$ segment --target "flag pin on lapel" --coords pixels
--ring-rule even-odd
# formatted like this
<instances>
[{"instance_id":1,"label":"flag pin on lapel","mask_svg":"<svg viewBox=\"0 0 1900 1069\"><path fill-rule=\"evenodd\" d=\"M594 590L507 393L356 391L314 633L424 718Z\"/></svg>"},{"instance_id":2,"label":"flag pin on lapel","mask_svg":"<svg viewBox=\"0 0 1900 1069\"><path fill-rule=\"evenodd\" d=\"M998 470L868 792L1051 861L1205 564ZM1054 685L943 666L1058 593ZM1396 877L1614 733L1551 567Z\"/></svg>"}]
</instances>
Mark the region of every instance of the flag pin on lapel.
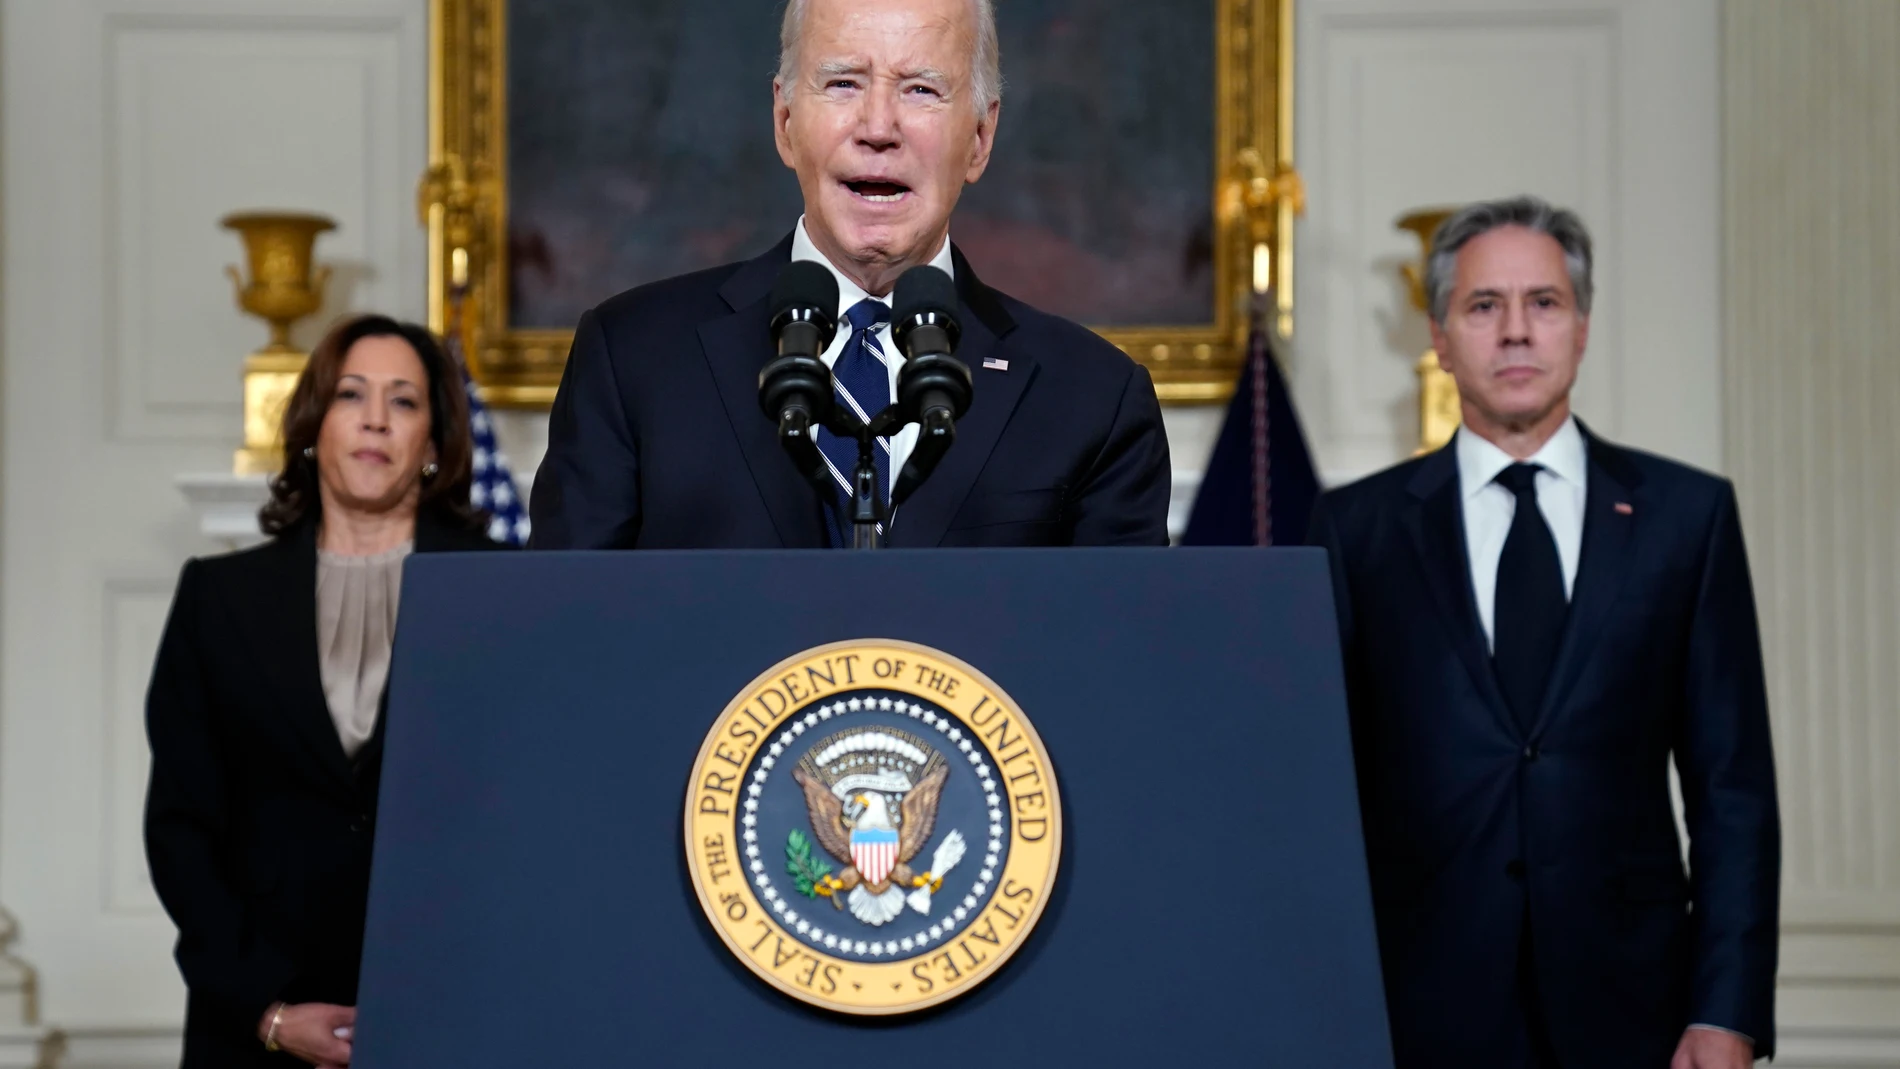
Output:
<instances>
[{"instance_id":1,"label":"flag pin on lapel","mask_svg":"<svg viewBox=\"0 0 1900 1069\"><path fill-rule=\"evenodd\" d=\"M1009 361L1005 359L1001 359L993 357L988 357L983 360L983 368L992 370L1007 371L1009 366Z\"/></svg>"},{"instance_id":2,"label":"flag pin on lapel","mask_svg":"<svg viewBox=\"0 0 1900 1069\"><path fill-rule=\"evenodd\" d=\"M1633 515L1633 506L1625 502L1616 502L1614 505L1614 511L1620 515L1627 516Z\"/></svg>"}]
</instances>

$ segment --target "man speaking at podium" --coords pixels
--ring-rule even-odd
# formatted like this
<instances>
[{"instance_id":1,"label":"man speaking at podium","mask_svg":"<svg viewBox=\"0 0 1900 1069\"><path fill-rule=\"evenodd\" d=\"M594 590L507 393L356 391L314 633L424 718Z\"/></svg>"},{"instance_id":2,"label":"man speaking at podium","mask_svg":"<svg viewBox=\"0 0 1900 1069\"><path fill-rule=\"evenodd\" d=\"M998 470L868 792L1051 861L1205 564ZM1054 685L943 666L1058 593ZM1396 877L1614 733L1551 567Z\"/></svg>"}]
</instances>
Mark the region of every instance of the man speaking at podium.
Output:
<instances>
[{"instance_id":1,"label":"man speaking at podium","mask_svg":"<svg viewBox=\"0 0 1900 1069\"><path fill-rule=\"evenodd\" d=\"M786 454L759 403L759 372L774 356L769 295L780 272L794 259L821 262L835 274L840 295L837 335L825 353L843 402L873 416L894 398L901 355L892 338L888 300L899 276L917 265L936 265L955 279L961 340L956 353L974 375L973 400L940 467L893 515L886 537L892 547L1165 544L1171 469L1156 396L1147 372L1095 334L985 287L948 239L949 220L964 184L977 182L988 164L1000 111L999 49L991 0L791 0L784 15L773 119L779 155L797 173L806 212L790 236L758 259L645 285L608 300L582 317L550 417L549 446L532 494L533 549L826 547L847 544L848 529ZM877 444L879 476L887 481L902 468L917 431L912 424ZM844 492L852 470L832 462Z\"/></svg>"}]
</instances>

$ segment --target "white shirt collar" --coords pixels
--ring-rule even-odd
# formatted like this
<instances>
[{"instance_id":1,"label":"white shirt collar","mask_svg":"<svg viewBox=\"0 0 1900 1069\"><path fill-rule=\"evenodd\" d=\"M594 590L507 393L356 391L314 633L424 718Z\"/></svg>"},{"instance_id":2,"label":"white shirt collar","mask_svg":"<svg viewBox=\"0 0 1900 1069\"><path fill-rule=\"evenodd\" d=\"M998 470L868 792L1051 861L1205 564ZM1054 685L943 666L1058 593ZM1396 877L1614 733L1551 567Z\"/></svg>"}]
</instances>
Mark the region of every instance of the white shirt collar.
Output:
<instances>
[{"instance_id":1,"label":"white shirt collar","mask_svg":"<svg viewBox=\"0 0 1900 1069\"><path fill-rule=\"evenodd\" d=\"M1462 425L1455 434L1455 450L1463 497L1468 500L1489 486L1503 470L1518 461L1492 443ZM1543 467L1547 472L1579 488L1587 488L1587 447L1575 420L1572 416L1566 419L1540 450L1525 462Z\"/></svg>"},{"instance_id":2,"label":"white shirt collar","mask_svg":"<svg viewBox=\"0 0 1900 1069\"><path fill-rule=\"evenodd\" d=\"M803 261L819 262L830 269L838 283L840 298L838 314L841 321L849 309L870 296L825 256L810 239L802 214L795 227L790 259L794 262ZM929 264L943 271L954 280L955 274L950 241L947 236L941 249ZM889 295L879 299L889 305Z\"/></svg>"}]
</instances>

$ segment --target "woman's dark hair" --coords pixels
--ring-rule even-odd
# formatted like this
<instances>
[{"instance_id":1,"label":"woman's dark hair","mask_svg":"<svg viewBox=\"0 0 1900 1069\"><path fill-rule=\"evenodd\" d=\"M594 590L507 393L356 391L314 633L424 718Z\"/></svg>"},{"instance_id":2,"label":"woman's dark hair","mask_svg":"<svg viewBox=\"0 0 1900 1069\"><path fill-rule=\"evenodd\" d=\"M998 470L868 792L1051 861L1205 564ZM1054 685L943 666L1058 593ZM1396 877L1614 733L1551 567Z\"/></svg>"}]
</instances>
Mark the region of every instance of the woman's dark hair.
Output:
<instances>
[{"instance_id":1,"label":"woman's dark hair","mask_svg":"<svg viewBox=\"0 0 1900 1069\"><path fill-rule=\"evenodd\" d=\"M480 529L486 518L471 507L472 451L469 411L460 373L433 334L424 327L369 313L337 323L315 347L285 407L282 425L284 468L270 482L271 500L259 511L262 532L275 537L320 512L317 461L304 452L316 446L322 425L333 401L346 355L357 342L370 337L395 337L404 340L416 353L426 373L431 427L438 472L424 481L417 513L429 513L452 526Z\"/></svg>"}]
</instances>

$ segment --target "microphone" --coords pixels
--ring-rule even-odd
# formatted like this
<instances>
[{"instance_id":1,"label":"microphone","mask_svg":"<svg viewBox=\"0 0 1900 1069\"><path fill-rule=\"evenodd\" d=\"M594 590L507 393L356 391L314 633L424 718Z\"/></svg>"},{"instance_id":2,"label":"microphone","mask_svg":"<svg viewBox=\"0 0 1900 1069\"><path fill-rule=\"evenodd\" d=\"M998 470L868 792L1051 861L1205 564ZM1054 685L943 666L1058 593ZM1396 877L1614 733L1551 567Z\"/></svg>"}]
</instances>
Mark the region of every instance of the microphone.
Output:
<instances>
[{"instance_id":1,"label":"microphone","mask_svg":"<svg viewBox=\"0 0 1900 1069\"><path fill-rule=\"evenodd\" d=\"M759 395L762 412L777 425L780 442L803 473L820 485L828 485L824 462L815 440L816 429L831 419L834 393L831 373L820 357L835 336L839 292L835 276L821 264L807 261L791 262L777 278L770 297L770 327L777 356L759 372Z\"/></svg>"},{"instance_id":2,"label":"microphone","mask_svg":"<svg viewBox=\"0 0 1900 1069\"><path fill-rule=\"evenodd\" d=\"M896 282L893 303L893 340L906 359L899 372L896 406L904 423L919 423L919 436L890 494L893 506L904 502L930 475L955 440L955 421L966 413L973 399L973 379L967 366L953 355L962 333L957 318L958 296L949 274L928 265L910 268Z\"/></svg>"}]
</instances>

